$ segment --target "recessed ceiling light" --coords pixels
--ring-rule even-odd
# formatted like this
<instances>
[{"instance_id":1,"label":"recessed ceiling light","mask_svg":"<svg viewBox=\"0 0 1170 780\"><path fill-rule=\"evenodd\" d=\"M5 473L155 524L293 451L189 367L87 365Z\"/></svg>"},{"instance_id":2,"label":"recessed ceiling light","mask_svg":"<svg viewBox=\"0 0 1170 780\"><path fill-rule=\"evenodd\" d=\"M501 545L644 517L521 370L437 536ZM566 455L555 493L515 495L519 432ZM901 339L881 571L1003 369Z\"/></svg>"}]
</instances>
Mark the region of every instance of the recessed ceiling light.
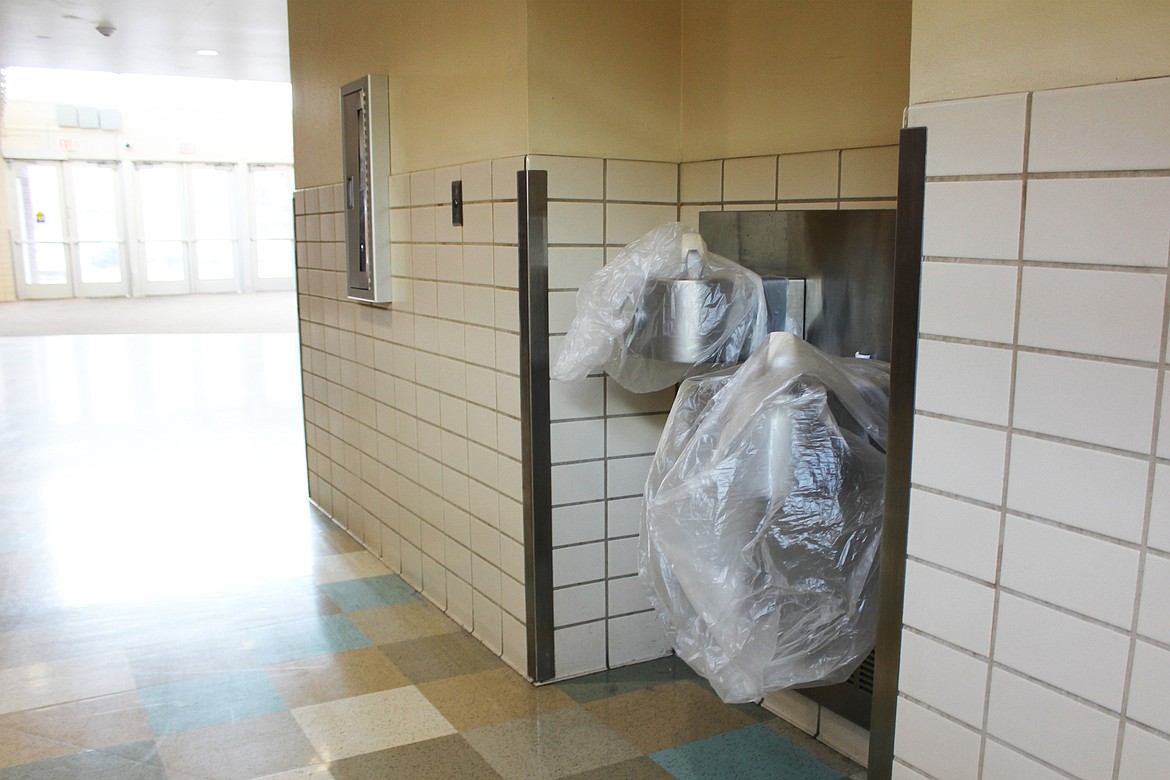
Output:
<instances>
[{"instance_id":1,"label":"recessed ceiling light","mask_svg":"<svg viewBox=\"0 0 1170 780\"><path fill-rule=\"evenodd\" d=\"M219 52L215 50L209 49L201 49L196 51L196 54L202 56L218 56Z\"/></svg>"}]
</instances>

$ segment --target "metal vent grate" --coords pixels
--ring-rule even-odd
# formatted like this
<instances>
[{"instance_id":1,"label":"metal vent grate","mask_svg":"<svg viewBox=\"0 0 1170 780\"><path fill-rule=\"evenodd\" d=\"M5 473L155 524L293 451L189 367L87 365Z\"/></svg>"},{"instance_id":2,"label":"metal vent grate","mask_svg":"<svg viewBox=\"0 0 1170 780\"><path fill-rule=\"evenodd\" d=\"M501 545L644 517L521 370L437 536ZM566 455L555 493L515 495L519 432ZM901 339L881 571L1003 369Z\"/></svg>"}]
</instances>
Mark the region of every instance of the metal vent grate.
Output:
<instances>
[{"instance_id":1,"label":"metal vent grate","mask_svg":"<svg viewBox=\"0 0 1170 780\"><path fill-rule=\"evenodd\" d=\"M868 694L872 694L874 689L875 659L875 654L872 650L871 652L849 678L843 684L847 686L856 688Z\"/></svg>"}]
</instances>

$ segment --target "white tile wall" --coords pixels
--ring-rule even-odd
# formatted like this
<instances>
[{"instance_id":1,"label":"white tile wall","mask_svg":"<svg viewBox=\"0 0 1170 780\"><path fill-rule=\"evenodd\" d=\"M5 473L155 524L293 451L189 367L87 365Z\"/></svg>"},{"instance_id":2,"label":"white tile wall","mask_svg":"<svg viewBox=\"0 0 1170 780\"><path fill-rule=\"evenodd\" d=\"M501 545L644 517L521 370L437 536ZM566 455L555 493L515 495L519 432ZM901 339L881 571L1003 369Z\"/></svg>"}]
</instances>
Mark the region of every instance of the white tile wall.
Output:
<instances>
[{"instance_id":1,"label":"white tile wall","mask_svg":"<svg viewBox=\"0 0 1170 780\"><path fill-rule=\"evenodd\" d=\"M1149 361L1158 360L1162 329L1166 279L1163 275L1042 267L1024 268L1021 297L1019 342L1023 345L1095 355ZM1102 301L1125 301L1125 316L1121 316Z\"/></svg>"},{"instance_id":2,"label":"white tile wall","mask_svg":"<svg viewBox=\"0 0 1170 780\"><path fill-rule=\"evenodd\" d=\"M987 98L911 107L908 124L928 126L928 179L920 331L920 358L905 617L907 628L896 749L896 774L915 771L937 779L977 772L981 778L1128 778L1160 776L1170 756L1165 702L1170 691L1170 423L1170 404L1163 402L1167 261L1170 252L1170 165L1170 78L1147 81ZM985 722L970 717L982 700L923 680L975 678L976 664L992 667ZM952 762L930 761L932 744L960 728L956 721L968 723L982 754L973 759L951 748ZM958 603L964 620L940 604Z\"/></svg>"},{"instance_id":3,"label":"white tile wall","mask_svg":"<svg viewBox=\"0 0 1170 780\"><path fill-rule=\"evenodd\" d=\"M1164 130L1170 122L1170 79L1162 78L1131 82L1040 92L1035 95L1032 111L1030 169L1044 172L1170 169L1170 140Z\"/></svg>"},{"instance_id":4,"label":"white tile wall","mask_svg":"<svg viewBox=\"0 0 1170 780\"><path fill-rule=\"evenodd\" d=\"M1003 669L997 669L993 671L988 708L988 733L1076 776L1090 780L1111 777L1118 730L1117 718Z\"/></svg>"},{"instance_id":5,"label":"white tile wall","mask_svg":"<svg viewBox=\"0 0 1170 780\"><path fill-rule=\"evenodd\" d=\"M1017 435L1013 440L1012 463L1007 502L1011 509L1136 543L1140 541L1146 491L1147 464L1135 458Z\"/></svg>"},{"instance_id":6,"label":"white tile wall","mask_svg":"<svg viewBox=\"0 0 1170 780\"><path fill-rule=\"evenodd\" d=\"M836 151L781 155L778 160L778 198L782 200L835 200L839 198L841 152Z\"/></svg>"},{"instance_id":7,"label":"white tile wall","mask_svg":"<svg viewBox=\"0 0 1170 780\"><path fill-rule=\"evenodd\" d=\"M998 663L1116 711L1121 707L1130 639L1126 634L1007 593L1000 596L996 625L995 659ZM1086 674L1086 670L1100 666L1099 674Z\"/></svg>"},{"instance_id":8,"label":"white tile wall","mask_svg":"<svg viewBox=\"0 0 1170 780\"><path fill-rule=\"evenodd\" d=\"M1027 101L1027 94L1015 94L976 100L967 100L911 107L908 114L909 126L922 126L928 128L927 176L952 176L978 174L1009 174L1022 172Z\"/></svg>"},{"instance_id":9,"label":"white tile wall","mask_svg":"<svg viewBox=\"0 0 1170 780\"><path fill-rule=\"evenodd\" d=\"M1024 257L1029 260L1130 266L1165 267L1170 246L1170 178L1151 177L1147 178L1098 178L1035 180L1029 184L1024 246Z\"/></svg>"},{"instance_id":10,"label":"white tile wall","mask_svg":"<svg viewBox=\"0 0 1170 780\"><path fill-rule=\"evenodd\" d=\"M711 161L682 163L679 167L680 203L717 203L722 200L723 172L723 160L713 160Z\"/></svg>"},{"instance_id":11,"label":"white tile wall","mask_svg":"<svg viewBox=\"0 0 1170 780\"><path fill-rule=\"evenodd\" d=\"M1018 181L966 181L927 183L924 208L923 251L925 256L986 259L1014 259L1018 257L1019 230L1023 185Z\"/></svg>"},{"instance_id":12,"label":"white tile wall","mask_svg":"<svg viewBox=\"0 0 1170 780\"><path fill-rule=\"evenodd\" d=\"M903 631L899 683L901 692L971 726L980 727L983 719L988 665L986 660L960 651L932 639L910 631Z\"/></svg>"},{"instance_id":13,"label":"white tile wall","mask_svg":"<svg viewBox=\"0 0 1170 780\"><path fill-rule=\"evenodd\" d=\"M517 670L526 668L525 642L516 640L516 619L503 617L504 604L523 591L523 556L506 534L517 532L510 508L519 494L518 409L510 390L518 385L514 313L501 322L496 310L502 294L517 308L516 226L514 178L523 160L481 162L440 170L397 175L391 178L393 283L399 295L391 308L376 308L345 300L339 185L298 192L304 219L297 248L310 496L337 522ZM464 230L451 227L449 213L450 181L464 179L467 223ZM510 219L497 234L493 221L495 208ZM501 184L499 200L492 201L496 173Z\"/></svg>"},{"instance_id":14,"label":"white tile wall","mask_svg":"<svg viewBox=\"0 0 1170 780\"><path fill-rule=\"evenodd\" d=\"M1045 524L1009 515L1006 525L1002 556L1001 584L1005 587L1122 628L1128 627L1132 620L1132 612L1137 583L1138 553L1135 549Z\"/></svg>"},{"instance_id":15,"label":"white tile wall","mask_svg":"<svg viewBox=\"0 0 1170 780\"><path fill-rule=\"evenodd\" d=\"M911 777L927 775L938 778L952 778L956 780L977 780L981 737L976 731L959 724L904 698L899 698L896 715L895 752L899 759L925 774L911 773L904 776Z\"/></svg>"},{"instance_id":16,"label":"white tile wall","mask_svg":"<svg viewBox=\"0 0 1170 780\"><path fill-rule=\"evenodd\" d=\"M1020 429L1136 452L1150 452L1157 373L1151 368L1024 352L1018 356L1015 399L1015 426Z\"/></svg>"},{"instance_id":17,"label":"white tile wall","mask_svg":"<svg viewBox=\"0 0 1170 780\"><path fill-rule=\"evenodd\" d=\"M931 262L923 263L921 288L920 331L926 334L1009 344L1013 341L1017 274L1016 267L1001 265Z\"/></svg>"},{"instance_id":18,"label":"white tile wall","mask_svg":"<svg viewBox=\"0 0 1170 780\"><path fill-rule=\"evenodd\" d=\"M725 202L752 201L777 201L777 156L728 159L724 161L723 186Z\"/></svg>"}]
</instances>

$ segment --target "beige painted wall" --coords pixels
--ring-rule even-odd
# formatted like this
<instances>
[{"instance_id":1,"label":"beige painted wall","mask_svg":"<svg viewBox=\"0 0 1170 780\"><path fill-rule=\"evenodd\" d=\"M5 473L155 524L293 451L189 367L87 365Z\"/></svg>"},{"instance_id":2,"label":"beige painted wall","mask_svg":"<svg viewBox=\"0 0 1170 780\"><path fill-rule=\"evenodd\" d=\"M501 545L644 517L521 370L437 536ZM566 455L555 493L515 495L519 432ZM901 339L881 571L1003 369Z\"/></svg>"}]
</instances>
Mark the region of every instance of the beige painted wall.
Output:
<instances>
[{"instance_id":1,"label":"beige painted wall","mask_svg":"<svg viewBox=\"0 0 1170 780\"><path fill-rule=\"evenodd\" d=\"M890 144L896 142L908 96L911 9L909 0L836 0L832 3L813 0L684 0L682 29L681 140L683 161Z\"/></svg>"},{"instance_id":2,"label":"beige painted wall","mask_svg":"<svg viewBox=\"0 0 1170 780\"><path fill-rule=\"evenodd\" d=\"M1170 74L1170 3L1165 0L980 0L974 3L951 0L914 0L910 103L916 104L950 99L1109 82Z\"/></svg>"},{"instance_id":3,"label":"beige painted wall","mask_svg":"<svg viewBox=\"0 0 1170 780\"><path fill-rule=\"evenodd\" d=\"M679 160L680 0L534 0L528 5L530 125L530 149L532 153L674 161Z\"/></svg>"},{"instance_id":4,"label":"beige painted wall","mask_svg":"<svg viewBox=\"0 0 1170 780\"><path fill-rule=\"evenodd\" d=\"M315 0L289 0L290 69L293 89L296 186L302 188L341 180L339 86L370 72L390 75L392 170L396 173L519 154L527 150L527 83L526 4L521 0L442 0L348 0L344 3Z\"/></svg>"}]
</instances>

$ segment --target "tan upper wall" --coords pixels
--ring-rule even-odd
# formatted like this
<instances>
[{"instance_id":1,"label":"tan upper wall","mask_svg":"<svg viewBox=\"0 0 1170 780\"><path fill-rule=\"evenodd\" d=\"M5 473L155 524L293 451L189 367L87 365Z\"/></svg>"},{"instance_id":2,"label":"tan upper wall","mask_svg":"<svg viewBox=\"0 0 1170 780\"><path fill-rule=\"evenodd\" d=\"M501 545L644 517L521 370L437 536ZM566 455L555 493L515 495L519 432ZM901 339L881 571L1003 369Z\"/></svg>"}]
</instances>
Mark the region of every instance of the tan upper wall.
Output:
<instances>
[{"instance_id":1,"label":"tan upper wall","mask_svg":"<svg viewBox=\"0 0 1170 780\"><path fill-rule=\"evenodd\" d=\"M908 99L911 9L909 0L684 0L682 34L681 140L683 161L895 143Z\"/></svg>"},{"instance_id":2,"label":"tan upper wall","mask_svg":"<svg viewBox=\"0 0 1170 780\"><path fill-rule=\"evenodd\" d=\"M341 177L339 87L369 72L390 76L392 170L396 173L525 153L528 129L526 3L522 0L349 0L343 3L314 0L289 0L290 70L293 90L296 185L302 187L338 182Z\"/></svg>"},{"instance_id":3,"label":"tan upper wall","mask_svg":"<svg viewBox=\"0 0 1170 780\"><path fill-rule=\"evenodd\" d=\"M914 0L911 69L911 104L969 97L1100 83L1170 74L1170 3L1165 0L980 0L971 3L952 0Z\"/></svg>"},{"instance_id":4,"label":"tan upper wall","mask_svg":"<svg viewBox=\"0 0 1170 780\"><path fill-rule=\"evenodd\" d=\"M679 100L680 0L534 0L528 6L530 123L530 152L537 153L677 161L679 157Z\"/></svg>"}]
</instances>

